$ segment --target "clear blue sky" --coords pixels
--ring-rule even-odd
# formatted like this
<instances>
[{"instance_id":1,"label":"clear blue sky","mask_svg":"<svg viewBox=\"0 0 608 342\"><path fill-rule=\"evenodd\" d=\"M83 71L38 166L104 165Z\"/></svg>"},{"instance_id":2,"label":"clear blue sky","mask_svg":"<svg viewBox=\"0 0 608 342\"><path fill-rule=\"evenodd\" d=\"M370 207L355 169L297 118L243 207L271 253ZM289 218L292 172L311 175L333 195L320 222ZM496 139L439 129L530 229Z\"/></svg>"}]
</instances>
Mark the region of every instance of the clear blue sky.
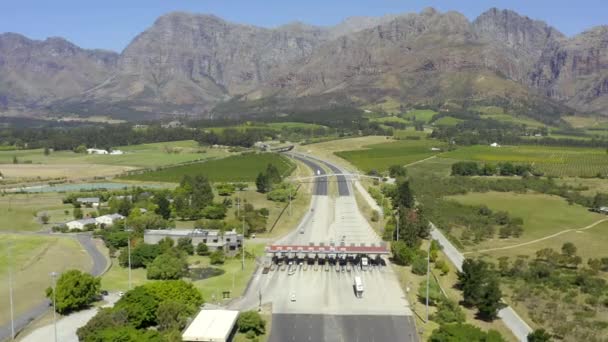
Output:
<instances>
[{"instance_id":1,"label":"clear blue sky","mask_svg":"<svg viewBox=\"0 0 608 342\"><path fill-rule=\"evenodd\" d=\"M44 39L50 36L61 36L85 48L101 48L120 51L139 33L151 25L158 16L171 11L186 11L198 13L211 13L230 21L272 27L297 20L316 25L334 25L346 17L364 15L374 16L393 13L418 12L429 5L441 11L456 10L473 19L489 7L507 8L535 19L543 20L569 36L579 33L593 26L608 24L608 0L466 0L462 1L450 0L278 0L0 0L0 32L17 32L35 39Z\"/></svg>"}]
</instances>

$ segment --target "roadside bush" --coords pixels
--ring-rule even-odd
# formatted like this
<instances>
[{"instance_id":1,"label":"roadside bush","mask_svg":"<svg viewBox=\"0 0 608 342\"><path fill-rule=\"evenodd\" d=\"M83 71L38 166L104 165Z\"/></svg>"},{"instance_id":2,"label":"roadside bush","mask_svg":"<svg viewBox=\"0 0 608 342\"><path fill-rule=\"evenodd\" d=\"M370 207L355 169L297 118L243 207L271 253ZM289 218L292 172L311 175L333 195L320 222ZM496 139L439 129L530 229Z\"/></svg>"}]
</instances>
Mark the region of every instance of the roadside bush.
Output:
<instances>
[{"instance_id":1,"label":"roadside bush","mask_svg":"<svg viewBox=\"0 0 608 342\"><path fill-rule=\"evenodd\" d=\"M417 275L425 275L427 272L427 262L426 258L423 258L419 256L418 256L413 260L412 265L412 273L413 273Z\"/></svg>"},{"instance_id":2,"label":"roadside bush","mask_svg":"<svg viewBox=\"0 0 608 342\"><path fill-rule=\"evenodd\" d=\"M46 297L52 300L55 298L56 302L56 311L61 314L65 314L85 308L96 299L99 294L100 288L100 279L94 277L88 273L84 273L78 270L69 270L61 275L57 280L55 288L55 295L52 287L47 288L46 293Z\"/></svg>"},{"instance_id":3,"label":"roadside bush","mask_svg":"<svg viewBox=\"0 0 608 342\"><path fill-rule=\"evenodd\" d=\"M265 327L266 323L257 311L246 311L241 313L240 312L237 322L239 332L244 333L250 334L251 331L256 335L261 335L265 333Z\"/></svg>"},{"instance_id":4,"label":"roadside bush","mask_svg":"<svg viewBox=\"0 0 608 342\"><path fill-rule=\"evenodd\" d=\"M466 319L465 313L457 302L446 298L442 298L438 303L436 313L430 318L434 321L440 324L457 323L464 323Z\"/></svg>"},{"instance_id":5,"label":"roadside bush","mask_svg":"<svg viewBox=\"0 0 608 342\"><path fill-rule=\"evenodd\" d=\"M223 251L224 250L219 250L210 254L210 262L213 266L214 265L224 264L225 260L225 255Z\"/></svg>"},{"instance_id":6,"label":"roadside bush","mask_svg":"<svg viewBox=\"0 0 608 342\"><path fill-rule=\"evenodd\" d=\"M204 243L202 242L197 245L197 250L196 248L197 255L203 256L208 255L209 255L209 249L207 245Z\"/></svg>"}]
</instances>

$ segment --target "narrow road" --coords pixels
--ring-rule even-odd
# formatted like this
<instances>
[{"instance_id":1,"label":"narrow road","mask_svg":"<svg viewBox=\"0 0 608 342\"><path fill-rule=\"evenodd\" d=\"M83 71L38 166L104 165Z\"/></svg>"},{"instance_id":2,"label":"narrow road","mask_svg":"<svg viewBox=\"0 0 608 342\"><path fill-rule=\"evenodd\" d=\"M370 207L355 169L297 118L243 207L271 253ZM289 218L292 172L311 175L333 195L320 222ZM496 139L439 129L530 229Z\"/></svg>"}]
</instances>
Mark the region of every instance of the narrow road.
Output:
<instances>
[{"instance_id":1,"label":"narrow road","mask_svg":"<svg viewBox=\"0 0 608 342\"><path fill-rule=\"evenodd\" d=\"M107 260L103 254L98 250L90 234L83 234L71 235L51 234L45 234L47 235L58 236L66 238L76 238L91 258L93 263L90 273L95 276L101 275L107 267ZM50 304L49 300L45 299L38 304L16 317L14 321L15 333L17 334L33 320L39 317L49 310ZM2 341L10 339L11 333L10 321L5 325L0 327L0 341ZM39 275L46 277L49 275ZM18 286L18 284L14 284L14 286Z\"/></svg>"}]
</instances>

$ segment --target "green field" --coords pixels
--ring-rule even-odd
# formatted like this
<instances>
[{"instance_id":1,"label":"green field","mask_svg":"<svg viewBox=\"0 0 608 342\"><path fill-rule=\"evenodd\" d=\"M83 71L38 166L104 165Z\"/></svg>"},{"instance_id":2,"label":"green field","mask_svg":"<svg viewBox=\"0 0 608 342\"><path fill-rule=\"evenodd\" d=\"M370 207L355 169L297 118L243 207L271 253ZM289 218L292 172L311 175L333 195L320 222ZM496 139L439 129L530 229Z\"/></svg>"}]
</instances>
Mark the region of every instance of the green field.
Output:
<instances>
[{"instance_id":1,"label":"green field","mask_svg":"<svg viewBox=\"0 0 608 342\"><path fill-rule=\"evenodd\" d=\"M430 157L440 152L432 152L431 147L440 147L444 144L438 141L429 139L422 139L420 140L405 140L376 144L365 146L366 149L340 152L336 152L336 155L347 160L358 168L366 172L373 170L380 171L386 171L390 165L403 165L407 164Z\"/></svg>"},{"instance_id":2,"label":"green field","mask_svg":"<svg viewBox=\"0 0 608 342\"><path fill-rule=\"evenodd\" d=\"M0 231L37 231L42 229L42 225L36 217L37 214L42 211L51 211L51 222L56 222L64 218L63 210L70 208L63 204L61 195L57 194L46 193L44 194L13 194L0 197Z\"/></svg>"},{"instance_id":3,"label":"green field","mask_svg":"<svg viewBox=\"0 0 608 342\"><path fill-rule=\"evenodd\" d=\"M545 237L567 229L573 229L582 228L606 217L606 216L591 212L579 205L569 205L566 200L560 197L541 194L523 194L496 192L489 192L485 193L471 193L464 195L450 196L445 197L463 204L476 206L485 205L494 211L506 211L513 217L521 217L524 222L524 234L518 239L496 239L483 242L474 246L471 250L480 250L513 245ZM538 243L534 250L542 248L542 243Z\"/></svg>"},{"instance_id":4,"label":"green field","mask_svg":"<svg viewBox=\"0 0 608 342\"><path fill-rule=\"evenodd\" d=\"M416 110L411 110L406 113L402 116L405 118L412 121L416 120L417 121L423 121L426 123L430 122L433 116L437 114L437 112L432 110L424 109L414 109Z\"/></svg>"},{"instance_id":5,"label":"green field","mask_svg":"<svg viewBox=\"0 0 608 342\"><path fill-rule=\"evenodd\" d=\"M449 116L444 116L446 117L442 117L437 120L433 122L433 125L438 126L454 126L458 124L459 123L463 122L463 120L459 119Z\"/></svg>"},{"instance_id":6,"label":"green field","mask_svg":"<svg viewBox=\"0 0 608 342\"><path fill-rule=\"evenodd\" d=\"M88 271L92 265L90 258L77 241L69 237L63 237L32 235L22 235L0 234L0 279L4 280L0 284L0 292L4 295L0 296L0 326L8 323L10 319L9 310L8 281L8 256L6 252L7 243L11 241L13 282L15 314L18 315L38 304L44 299L44 290L51 285L50 273L54 271L60 273L70 269L79 269L83 271Z\"/></svg>"},{"instance_id":7,"label":"green field","mask_svg":"<svg viewBox=\"0 0 608 342\"><path fill-rule=\"evenodd\" d=\"M578 177L593 177L600 173L604 175L608 174L608 155L605 149L593 148L559 147L533 146L505 146L497 148L488 146L476 145L462 148L442 154L441 157L463 160L468 160L492 163L506 162L521 163L528 163L533 165L535 169L544 173L548 176L553 176L562 177L567 176Z\"/></svg>"},{"instance_id":8,"label":"green field","mask_svg":"<svg viewBox=\"0 0 608 342\"><path fill-rule=\"evenodd\" d=\"M276 166L282 174L287 175L293 170L294 166L287 158L281 155L272 153L266 153L252 154L254 153L235 156L198 163L165 168L160 170L147 172L140 174L131 175L122 177L122 179L130 180L158 182L180 182L184 175L190 175L192 176L201 174L207 176L212 182L242 181L249 182L254 181L258 174L266 168L268 164L272 164Z\"/></svg>"},{"instance_id":9,"label":"green field","mask_svg":"<svg viewBox=\"0 0 608 342\"><path fill-rule=\"evenodd\" d=\"M10 151L0 151L0 164L12 164L15 155L21 163L44 164L88 164L119 165L141 167L149 167L174 164L203 159L226 156L228 153L220 149L202 148L194 141L188 140L186 141L181 141L157 143L115 147L114 149L121 150L126 153L123 155L96 155L78 154L71 151L61 151L53 152L49 155L45 156L42 149Z\"/></svg>"}]
</instances>

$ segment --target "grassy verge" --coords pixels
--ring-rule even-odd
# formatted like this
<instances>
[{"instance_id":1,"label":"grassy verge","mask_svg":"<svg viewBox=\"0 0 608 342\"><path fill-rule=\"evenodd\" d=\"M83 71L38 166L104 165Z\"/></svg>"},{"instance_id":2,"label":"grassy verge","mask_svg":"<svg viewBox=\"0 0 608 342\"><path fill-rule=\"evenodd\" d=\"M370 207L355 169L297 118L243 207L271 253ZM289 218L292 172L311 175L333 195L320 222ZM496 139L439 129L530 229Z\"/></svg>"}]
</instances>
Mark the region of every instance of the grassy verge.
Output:
<instances>
[{"instance_id":1,"label":"grassy verge","mask_svg":"<svg viewBox=\"0 0 608 342\"><path fill-rule=\"evenodd\" d=\"M39 230L43 227L35 215L42 211L49 211L55 214L56 218L51 215L51 222L65 218L63 211L70 208L62 203L62 196L59 194L46 193L42 194L13 194L0 196L0 231L35 231Z\"/></svg>"}]
</instances>

